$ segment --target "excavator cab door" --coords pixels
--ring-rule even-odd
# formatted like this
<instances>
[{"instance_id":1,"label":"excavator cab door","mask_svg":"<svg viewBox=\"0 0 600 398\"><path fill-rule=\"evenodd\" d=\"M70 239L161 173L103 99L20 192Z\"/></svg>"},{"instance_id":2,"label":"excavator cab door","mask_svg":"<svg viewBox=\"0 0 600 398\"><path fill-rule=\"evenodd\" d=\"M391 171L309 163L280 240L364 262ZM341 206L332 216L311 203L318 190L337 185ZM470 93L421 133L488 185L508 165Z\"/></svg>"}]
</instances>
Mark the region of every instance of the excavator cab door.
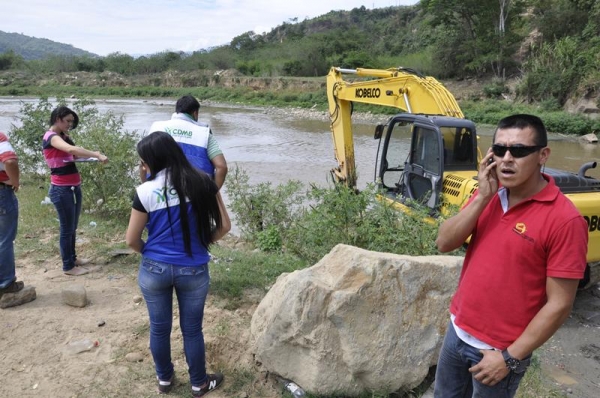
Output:
<instances>
[{"instance_id":1,"label":"excavator cab door","mask_svg":"<svg viewBox=\"0 0 600 398\"><path fill-rule=\"evenodd\" d=\"M403 193L406 197L424 205L435 211L440 204L444 171L443 164L443 153L444 147L441 134L438 128L433 125L421 123L417 122L413 123L410 153L404 169L403 180Z\"/></svg>"},{"instance_id":2,"label":"excavator cab door","mask_svg":"<svg viewBox=\"0 0 600 398\"><path fill-rule=\"evenodd\" d=\"M436 211L439 205L444 171L443 158L444 148L442 135L438 127L425 116L410 114L398 114L388 120L385 132L382 137L383 126L377 128L375 132L375 138L380 140L375 178L385 195L393 200L404 202L412 200L429 207L432 211Z\"/></svg>"}]
</instances>

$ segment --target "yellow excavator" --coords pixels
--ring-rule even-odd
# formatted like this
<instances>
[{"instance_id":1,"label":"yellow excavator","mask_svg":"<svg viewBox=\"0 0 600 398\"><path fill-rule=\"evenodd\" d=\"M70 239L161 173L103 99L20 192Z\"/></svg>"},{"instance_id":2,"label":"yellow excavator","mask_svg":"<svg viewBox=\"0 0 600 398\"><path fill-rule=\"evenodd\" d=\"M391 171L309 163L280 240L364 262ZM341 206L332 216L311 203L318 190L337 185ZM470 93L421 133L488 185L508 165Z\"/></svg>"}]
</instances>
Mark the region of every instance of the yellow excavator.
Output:
<instances>
[{"instance_id":1,"label":"yellow excavator","mask_svg":"<svg viewBox=\"0 0 600 398\"><path fill-rule=\"evenodd\" d=\"M375 181L385 198L401 210L410 212L411 204L419 203L429 208L432 216L447 215L452 207L461 207L478 187L477 178L479 162L481 158L475 124L465 118L453 95L436 79L407 68L379 69L347 69L332 67L327 77L327 93L333 143L337 166L331 171L334 181L356 188L356 176L352 120L353 103L362 103L393 107L402 111L375 127L374 138L380 141L375 162ZM578 173L546 168L544 172L552 176L560 189L575 205L588 223L589 238L586 275L580 284L581 288L588 287L600 281L600 180L587 176L585 171L596 167L596 162L589 162L582 165ZM344 81L344 75L351 77Z\"/></svg>"}]
</instances>

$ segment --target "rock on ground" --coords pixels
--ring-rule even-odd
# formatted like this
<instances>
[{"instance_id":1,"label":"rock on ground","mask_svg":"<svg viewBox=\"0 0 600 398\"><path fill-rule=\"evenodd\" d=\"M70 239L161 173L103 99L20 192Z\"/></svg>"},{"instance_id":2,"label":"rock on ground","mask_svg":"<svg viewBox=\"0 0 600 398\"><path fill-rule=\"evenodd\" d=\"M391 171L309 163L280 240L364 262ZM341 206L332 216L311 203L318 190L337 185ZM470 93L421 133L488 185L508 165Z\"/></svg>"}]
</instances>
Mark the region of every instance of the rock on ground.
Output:
<instances>
[{"instance_id":1,"label":"rock on ground","mask_svg":"<svg viewBox=\"0 0 600 398\"><path fill-rule=\"evenodd\" d=\"M338 245L318 263L310 268L282 275L260 303L252 318L251 331L255 359L267 370L294 381L309 392L322 395L339 394L346 396L355 396L365 391L390 392L417 387L425 378L430 368L435 364L449 318L448 309L450 299L455 290L462 264L462 257L446 256L414 257L369 251L345 245Z\"/></svg>"}]
</instances>

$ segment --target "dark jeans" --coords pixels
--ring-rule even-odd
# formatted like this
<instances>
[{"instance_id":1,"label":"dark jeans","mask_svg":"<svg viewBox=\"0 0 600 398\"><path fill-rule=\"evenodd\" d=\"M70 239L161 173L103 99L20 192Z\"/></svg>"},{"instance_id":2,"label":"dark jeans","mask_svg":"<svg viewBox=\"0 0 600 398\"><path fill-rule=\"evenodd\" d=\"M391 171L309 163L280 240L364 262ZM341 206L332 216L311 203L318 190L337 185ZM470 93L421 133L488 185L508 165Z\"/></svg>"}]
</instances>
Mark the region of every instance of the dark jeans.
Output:
<instances>
[{"instance_id":1,"label":"dark jeans","mask_svg":"<svg viewBox=\"0 0 600 398\"><path fill-rule=\"evenodd\" d=\"M171 333L173 317L173 290L175 290L179 307L180 328L183 336L184 351L189 371L191 385L199 387L207 381L205 362L205 346L202 328L205 301L209 290L210 278L207 264L191 267L185 267L155 261L147 258L143 258L139 268L138 283L147 305L150 321L150 349L155 363L156 373L159 379L165 381L170 380L174 370L171 360Z\"/></svg>"},{"instance_id":2,"label":"dark jeans","mask_svg":"<svg viewBox=\"0 0 600 398\"><path fill-rule=\"evenodd\" d=\"M15 194L11 187L4 185L0 187L0 288L5 288L12 284L16 279L15 270L14 243L17 234L18 218L18 202Z\"/></svg>"},{"instance_id":3,"label":"dark jeans","mask_svg":"<svg viewBox=\"0 0 600 398\"><path fill-rule=\"evenodd\" d=\"M75 249L76 237L76 231L81 211L81 207L82 195L80 186L59 186L51 185L49 192L49 196L57 211L60 225L59 243L62 260L62 265L63 271L68 271L74 268L76 259L77 258Z\"/></svg>"},{"instance_id":4,"label":"dark jeans","mask_svg":"<svg viewBox=\"0 0 600 398\"><path fill-rule=\"evenodd\" d=\"M456 334L451 321L448 326L438 361L435 378L434 398L509 398L514 397L520 382L525 373L516 373L512 371L502 380L494 386L487 386L474 379L468 369L481 361L483 356L478 348L472 347L461 340ZM523 361L530 361L529 357Z\"/></svg>"}]
</instances>

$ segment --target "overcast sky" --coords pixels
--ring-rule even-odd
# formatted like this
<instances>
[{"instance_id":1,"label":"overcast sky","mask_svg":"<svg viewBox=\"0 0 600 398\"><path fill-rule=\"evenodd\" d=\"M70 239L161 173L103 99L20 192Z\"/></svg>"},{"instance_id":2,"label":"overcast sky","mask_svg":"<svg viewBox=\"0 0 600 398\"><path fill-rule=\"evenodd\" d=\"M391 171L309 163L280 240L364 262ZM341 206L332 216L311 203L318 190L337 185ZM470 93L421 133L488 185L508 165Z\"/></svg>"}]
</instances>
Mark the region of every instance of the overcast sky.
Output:
<instances>
[{"instance_id":1,"label":"overcast sky","mask_svg":"<svg viewBox=\"0 0 600 398\"><path fill-rule=\"evenodd\" d=\"M182 51L191 51L229 43L234 37L249 31L262 33L294 18L300 21L322 15L332 10L350 10L364 5L367 9L416 4L418 0L187 0L58 0L0 0L0 31L14 32L67 44L103 56L116 52L126 53L134 55L151 54L167 50Z\"/></svg>"}]
</instances>

